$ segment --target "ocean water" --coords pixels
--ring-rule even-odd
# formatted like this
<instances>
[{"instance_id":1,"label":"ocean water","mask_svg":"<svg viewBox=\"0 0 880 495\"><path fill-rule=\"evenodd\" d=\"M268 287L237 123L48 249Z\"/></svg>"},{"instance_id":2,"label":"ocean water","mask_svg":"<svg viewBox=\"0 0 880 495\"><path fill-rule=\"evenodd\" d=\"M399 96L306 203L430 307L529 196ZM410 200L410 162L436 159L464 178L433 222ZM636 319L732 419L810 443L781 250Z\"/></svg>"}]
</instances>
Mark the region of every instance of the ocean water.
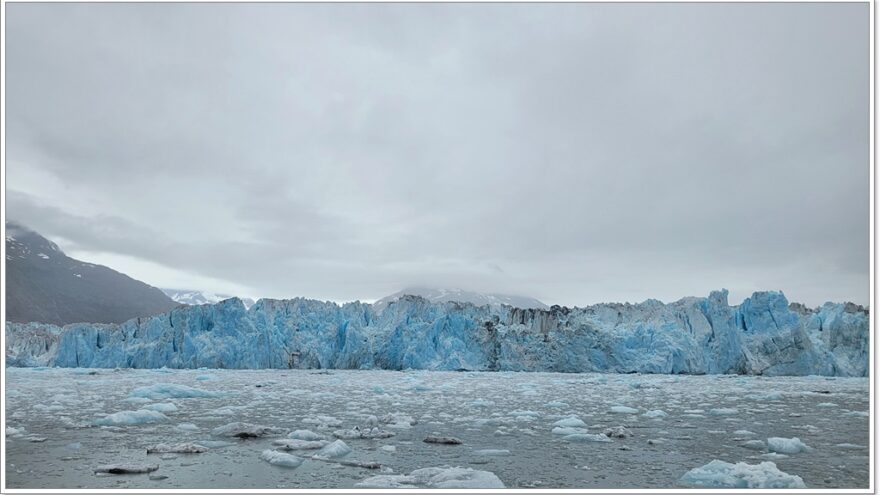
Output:
<instances>
[{"instance_id":1,"label":"ocean water","mask_svg":"<svg viewBox=\"0 0 880 495\"><path fill-rule=\"evenodd\" d=\"M508 488L671 488L685 486L682 475L714 460L755 465L769 460L783 473L800 477L808 488L867 488L869 484L869 382L866 378L510 373L471 373L413 371L34 369L6 368L6 471L8 488L349 488L371 477L398 475L429 467L464 468L491 473ZM289 431L307 429L334 441L333 431L373 425L395 435L376 439L343 439L352 452L340 458L314 459L315 449L290 452L306 460L296 469L273 465L260 457ZM213 429L237 421L283 430L262 438L228 438L215 435ZM207 452L195 454L147 454L146 449L155 444L189 442L209 447ZM153 473L119 475L96 473L98 466L121 463L158 465ZM808 449L784 455L767 451L768 437L798 438ZM604 442L575 440L603 439L606 428L624 427L629 436ZM552 432L558 421L584 429L568 431L587 435L572 437ZM462 444L450 445L424 443L426 436L456 437ZM377 470L344 464L338 461L378 463ZM138 412L149 407L165 412Z\"/></svg>"}]
</instances>

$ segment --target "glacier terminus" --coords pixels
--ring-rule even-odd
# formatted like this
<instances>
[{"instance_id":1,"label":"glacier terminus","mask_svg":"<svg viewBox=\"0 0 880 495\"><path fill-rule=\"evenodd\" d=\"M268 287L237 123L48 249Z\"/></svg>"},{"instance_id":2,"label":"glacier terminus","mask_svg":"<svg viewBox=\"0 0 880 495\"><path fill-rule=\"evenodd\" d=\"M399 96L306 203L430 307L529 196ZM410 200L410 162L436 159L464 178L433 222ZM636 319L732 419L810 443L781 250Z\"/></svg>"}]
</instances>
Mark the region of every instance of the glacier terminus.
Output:
<instances>
[{"instance_id":1,"label":"glacier terminus","mask_svg":"<svg viewBox=\"0 0 880 495\"><path fill-rule=\"evenodd\" d=\"M757 292L737 306L729 306L727 290L713 291L708 297L690 297L666 304L653 299L637 304L604 303L581 308L526 309L453 302L433 303L419 296L403 296L378 311L370 304L357 302L341 304L299 298L286 300L261 299L249 309L236 297L213 304L179 307L160 315L133 319L121 324L70 324L63 327L38 323L6 323L6 366L30 367L291 369L350 369L593 372L629 373L868 376L869 326L868 310L853 304L828 303L815 309L789 303L782 292Z\"/></svg>"}]
</instances>

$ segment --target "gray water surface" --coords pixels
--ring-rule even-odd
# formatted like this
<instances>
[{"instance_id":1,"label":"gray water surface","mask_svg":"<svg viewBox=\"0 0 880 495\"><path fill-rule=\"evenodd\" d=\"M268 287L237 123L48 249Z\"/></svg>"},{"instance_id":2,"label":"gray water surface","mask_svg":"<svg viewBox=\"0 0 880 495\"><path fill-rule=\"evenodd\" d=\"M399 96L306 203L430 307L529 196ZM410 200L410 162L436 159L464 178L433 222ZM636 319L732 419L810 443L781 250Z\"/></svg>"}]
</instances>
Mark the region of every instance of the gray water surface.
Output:
<instances>
[{"instance_id":1,"label":"gray water surface","mask_svg":"<svg viewBox=\"0 0 880 495\"><path fill-rule=\"evenodd\" d=\"M865 378L698 376L528 373L469 373L413 371L222 370L6 369L6 469L8 488L349 488L372 475L408 473L418 468L459 466L495 473L508 488L674 488L687 471L716 460L754 464L770 460L783 472L801 477L808 488L867 488L869 484L869 381ZM311 460L294 469L273 466L259 458L262 451L273 448L272 438L232 439L229 446L213 446L206 454L146 455L146 447L164 442L215 442L223 439L211 435L215 427L239 421L292 430L307 429L332 437L332 431L364 424L371 415L380 418L391 413L412 417L416 424L381 425L395 436L376 440L344 440L354 451L343 459L381 463L382 469L373 470ZM589 433L602 433L606 427L625 426L634 436L605 443L573 443L551 432L554 422L573 415L585 422ZM94 425L103 415L139 409L155 403L172 403L178 408L159 423L107 427ZM177 384L223 394L219 397L140 400L131 396L134 389L157 384ZM742 447L743 442L770 437L800 438L811 450L784 457ZM154 475L96 475L98 465L122 462L159 464ZM421 442L427 435L459 437L462 445L439 445ZM636 414L610 412L615 405L638 409ZM657 419L643 416L648 410L662 410L667 415ZM508 450L509 455L484 455L483 449ZM198 431L177 430L180 423L193 423ZM290 453L306 457L314 452L300 451Z\"/></svg>"}]
</instances>

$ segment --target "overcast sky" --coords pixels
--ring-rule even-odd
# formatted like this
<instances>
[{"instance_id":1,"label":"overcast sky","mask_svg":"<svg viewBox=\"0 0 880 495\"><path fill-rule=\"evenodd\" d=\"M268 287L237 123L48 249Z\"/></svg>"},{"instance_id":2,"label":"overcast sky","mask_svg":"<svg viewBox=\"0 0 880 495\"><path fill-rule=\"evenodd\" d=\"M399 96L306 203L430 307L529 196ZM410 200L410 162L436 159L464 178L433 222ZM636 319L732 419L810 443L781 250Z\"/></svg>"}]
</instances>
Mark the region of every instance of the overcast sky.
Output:
<instances>
[{"instance_id":1,"label":"overcast sky","mask_svg":"<svg viewBox=\"0 0 880 495\"><path fill-rule=\"evenodd\" d=\"M869 4L251 4L6 4L6 214L56 241L71 256L108 265L154 286L197 289L251 296L373 300L410 285L449 287L533 296L551 304L582 305L604 301L672 300L726 286L734 304L755 290L782 289L790 299L816 305L828 300L869 303Z\"/></svg>"}]
</instances>

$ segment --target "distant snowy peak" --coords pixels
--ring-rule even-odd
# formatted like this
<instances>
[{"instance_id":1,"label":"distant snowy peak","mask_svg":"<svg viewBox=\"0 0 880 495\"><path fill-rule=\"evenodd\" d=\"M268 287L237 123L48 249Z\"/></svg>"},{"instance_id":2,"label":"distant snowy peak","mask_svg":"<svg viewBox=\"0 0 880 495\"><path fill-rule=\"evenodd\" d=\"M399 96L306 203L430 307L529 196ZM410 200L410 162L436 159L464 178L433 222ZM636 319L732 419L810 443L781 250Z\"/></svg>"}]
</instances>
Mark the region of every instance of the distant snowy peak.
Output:
<instances>
[{"instance_id":1,"label":"distant snowy peak","mask_svg":"<svg viewBox=\"0 0 880 495\"><path fill-rule=\"evenodd\" d=\"M236 296L208 292L191 290L169 289L161 289L164 293L176 302L188 305L215 304L223 300L231 298ZM246 298L240 298L248 310L256 302L252 299Z\"/></svg>"},{"instance_id":2,"label":"distant snowy peak","mask_svg":"<svg viewBox=\"0 0 880 495\"><path fill-rule=\"evenodd\" d=\"M489 306L498 307L504 305L525 309L550 309L546 304L536 299L528 297L499 294L478 293L459 289L426 288L420 287L411 287L402 290L378 300L373 305L374 310L379 313L390 303L405 295L413 295L422 297L433 303L452 302L459 302L470 303L476 306Z\"/></svg>"}]
</instances>

